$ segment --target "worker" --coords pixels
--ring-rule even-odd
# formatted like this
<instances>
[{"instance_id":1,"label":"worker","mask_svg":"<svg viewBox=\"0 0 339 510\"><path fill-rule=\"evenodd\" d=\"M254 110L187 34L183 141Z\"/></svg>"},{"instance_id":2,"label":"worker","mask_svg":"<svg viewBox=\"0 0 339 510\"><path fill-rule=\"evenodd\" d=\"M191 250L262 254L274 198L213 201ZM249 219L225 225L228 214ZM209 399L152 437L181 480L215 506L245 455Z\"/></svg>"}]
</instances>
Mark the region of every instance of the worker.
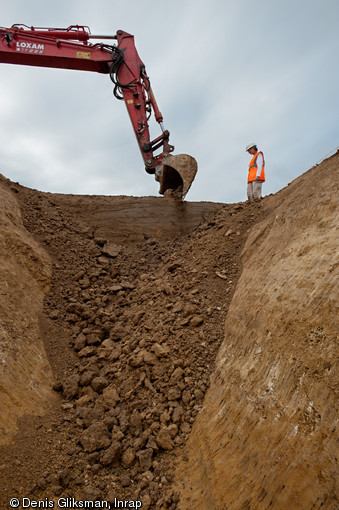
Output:
<instances>
[{"instance_id":1,"label":"worker","mask_svg":"<svg viewBox=\"0 0 339 510\"><path fill-rule=\"evenodd\" d=\"M247 184L247 197L250 202L255 201L259 201L262 196L262 184L265 180L265 163L264 156L262 151L258 151L257 144L252 143L246 146L246 151L253 156L249 164L249 168Z\"/></svg>"}]
</instances>

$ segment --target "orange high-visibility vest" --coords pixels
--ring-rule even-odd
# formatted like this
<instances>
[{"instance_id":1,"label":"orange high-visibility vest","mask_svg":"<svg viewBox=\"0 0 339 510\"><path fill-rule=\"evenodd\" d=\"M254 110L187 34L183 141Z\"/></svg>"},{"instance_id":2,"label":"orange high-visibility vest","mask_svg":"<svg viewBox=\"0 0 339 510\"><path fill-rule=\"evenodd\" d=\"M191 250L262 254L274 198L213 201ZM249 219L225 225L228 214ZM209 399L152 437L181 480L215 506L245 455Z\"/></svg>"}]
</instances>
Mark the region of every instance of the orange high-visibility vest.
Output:
<instances>
[{"instance_id":1,"label":"orange high-visibility vest","mask_svg":"<svg viewBox=\"0 0 339 510\"><path fill-rule=\"evenodd\" d=\"M257 158L259 154L262 154L263 158L263 163L261 172L259 178L260 181L264 182L265 180L265 162L263 153L259 150L253 157L249 164L248 183L252 182L256 179L257 173Z\"/></svg>"}]
</instances>

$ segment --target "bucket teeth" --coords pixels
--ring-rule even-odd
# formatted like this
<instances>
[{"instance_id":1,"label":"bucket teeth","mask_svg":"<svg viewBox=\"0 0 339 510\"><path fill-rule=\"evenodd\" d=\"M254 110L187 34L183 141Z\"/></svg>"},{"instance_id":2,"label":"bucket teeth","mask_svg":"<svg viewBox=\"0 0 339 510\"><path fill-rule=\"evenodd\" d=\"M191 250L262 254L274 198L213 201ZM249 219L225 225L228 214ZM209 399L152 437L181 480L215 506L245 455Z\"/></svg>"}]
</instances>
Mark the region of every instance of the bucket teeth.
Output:
<instances>
[{"instance_id":1,"label":"bucket teeth","mask_svg":"<svg viewBox=\"0 0 339 510\"><path fill-rule=\"evenodd\" d=\"M162 165L156 170L156 178L160 183L159 193L164 195L166 191L171 191L181 195L183 199L188 192L197 172L197 162L193 157L186 154L180 154L163 158Z\"/></svg>"}]
</instances>

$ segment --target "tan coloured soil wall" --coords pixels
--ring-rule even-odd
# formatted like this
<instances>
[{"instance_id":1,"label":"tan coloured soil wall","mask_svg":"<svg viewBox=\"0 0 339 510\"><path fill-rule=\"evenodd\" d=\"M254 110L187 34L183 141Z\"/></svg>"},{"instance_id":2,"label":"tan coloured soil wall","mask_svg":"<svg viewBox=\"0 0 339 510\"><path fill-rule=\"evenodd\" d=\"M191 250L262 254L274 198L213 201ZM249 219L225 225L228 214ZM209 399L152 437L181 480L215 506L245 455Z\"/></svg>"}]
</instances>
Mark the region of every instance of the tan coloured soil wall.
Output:
<instances>
[{"instance_id":1,"label":"tan coloured soil wall","mask_svg":"<svg viewBox=\"0 0 339 510\"><path fill-rule=\"evenodd\" d=\"M338 268L338 202L339 158L338 154L302 176L271 201L279 199L280 203L263 222L253 227L243 253L244 268L231 304L225 327L225 339L218 356L217 368L204 401L204 408L194 424L183 460L179 466L177 476L181 489L181 509L285 509L338 508L335 493L337 470L335 451L338 375Z\"/></svg>"},{"instance_id":2,"label":"tan coloured soil wall","mask_svg":"<svg viewBox=\"0 0 339 510\"><path fill-rule=\"evenodd\" d=\"M6 443L17 429L17 419L25 414L37 415L44 412L46 400L51 398L52 374L39 333L38 316L41 311L44 294L48 290L51 273L51 267L48 256L29 234L23 226L19 207L13 194L0 182L0 407L1 411L0 430L0 444Z\"/></svg>"}]
</instances>

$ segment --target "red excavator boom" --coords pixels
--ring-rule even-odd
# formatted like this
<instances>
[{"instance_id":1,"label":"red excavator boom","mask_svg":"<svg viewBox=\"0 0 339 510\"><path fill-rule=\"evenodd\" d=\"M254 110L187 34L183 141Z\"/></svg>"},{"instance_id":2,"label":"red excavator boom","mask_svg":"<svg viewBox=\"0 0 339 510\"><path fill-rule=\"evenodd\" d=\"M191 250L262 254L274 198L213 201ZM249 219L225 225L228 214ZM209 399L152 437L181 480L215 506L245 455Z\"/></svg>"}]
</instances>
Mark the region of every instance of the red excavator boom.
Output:
<instances>
[{"instance_id":1,"label":"red excavator boom","mask_svg":"<svg viewBox=\"0 0 339 510\"><path fill-rule=\"evenodd\" d=\"M191 156L185 155L170 156L175 147L169 144L169 132L163 127L163 117L156 102L145 67L137 52L132 35L120 30L113 36L100 36L92 35L88 27L73 25L65 29L41 27L37 28L24 25L14 25L9 28L0 28L0 62L14 64L88 71L109 74L114 84L114 95L125 102L144 162L146 171L155 175L160 182L160 193L170 190L180 190L182 197L186 194L194 178L197 168L196 161ZM153 113L161 128L161 134L151 141L148 120ZM94 43L89 42L90 39L115 39L118 45L111 45L100 42ZM162 152L156 156L155 152L161 148Z\"/></svg>"}]
</instances>

